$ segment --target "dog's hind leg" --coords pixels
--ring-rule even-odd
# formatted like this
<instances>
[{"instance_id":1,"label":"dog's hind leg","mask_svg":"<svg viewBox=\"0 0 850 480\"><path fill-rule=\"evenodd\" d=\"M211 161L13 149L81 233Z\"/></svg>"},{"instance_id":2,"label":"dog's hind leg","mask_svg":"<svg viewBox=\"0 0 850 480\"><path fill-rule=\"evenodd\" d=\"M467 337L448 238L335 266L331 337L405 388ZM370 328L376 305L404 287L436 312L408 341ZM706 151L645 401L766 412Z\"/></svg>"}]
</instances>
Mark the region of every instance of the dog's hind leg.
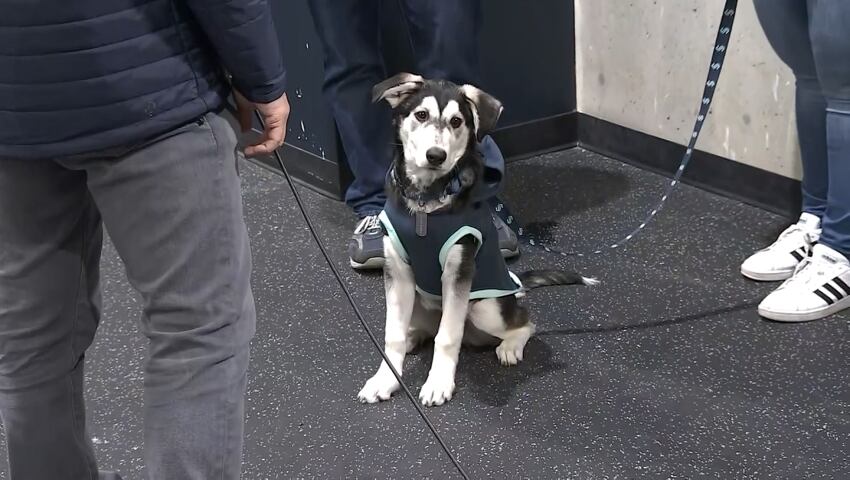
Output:
<instances>
[{"instance_id":1,"label":"dog's hind leg","mask_svg":"<svg viewBox=\"0 0 850 480\"><path fill-rule=\"evenodd\" d=\"M428 377L420 392L420 401L427 406L441 405L451 399L455 388L455 375L469 304L470 293L475 267L474 259L475 247L469 238L451 247L447 254L442 276L442 314L435 341L433 361Z\"/></svg>"},{"instance_id":2,"label":"dog's hind leg","mask_svg":"<svg viewBox=\"0 0 850 480\"><path fill-rule=\"evenodd\" d=\"M385 353L398 373L402 373L404 359L407 352L407 340L416 294L412 268L402 260L389 238L384 237L385 260L384 276L386 295ZM383 361L376 374L368 380L357 396L360 401L366 403L374 403L384 400L388 400L394 392L400 388L399 383L386 363Z\"/></svg>"},{"instance_id":3,"label":"dog's hind leg","mask_svg":"<svg viewBox=\"0 0 850 480\"><path fill-rule=\"evenodd\" d=\"M483 300L476 302L470 306L469 319L475 327L486 333L502 340L496 348L496 354L501 364L507 366L515 365L523 360L524 350L526 344L535 331L535 326L528 321L527 312L518 304L515 295L501 298Z\"/></svg>"}]
</instances>

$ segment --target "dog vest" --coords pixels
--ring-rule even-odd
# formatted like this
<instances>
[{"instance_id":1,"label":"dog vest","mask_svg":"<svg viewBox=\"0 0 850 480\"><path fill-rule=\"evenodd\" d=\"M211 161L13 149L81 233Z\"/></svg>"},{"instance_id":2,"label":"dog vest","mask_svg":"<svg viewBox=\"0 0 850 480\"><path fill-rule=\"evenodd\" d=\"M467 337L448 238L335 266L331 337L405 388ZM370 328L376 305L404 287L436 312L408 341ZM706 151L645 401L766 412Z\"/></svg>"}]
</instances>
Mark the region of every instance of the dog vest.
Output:
<instances>
[{"instance_id":1,"label":"dog vest","mask_svg":"<svg viewBox=\"0 0 850 480\"><path fill-rule=\"evenodd\" d=\"M412 267L417 290L422 295L436 299L442 296L442 275L450 248L468 235L474 238L476 250L475 259L475 273L473 279L470 299L498 298L515 294L521 290L521 281L509 271L500 251L497 233L488 204L481 200L459 212L434 212L427 215L427 227L417 232L416 218L399 200L388 200L379 218L390 240L403 261Z\"/></svg>"}]
</instances>

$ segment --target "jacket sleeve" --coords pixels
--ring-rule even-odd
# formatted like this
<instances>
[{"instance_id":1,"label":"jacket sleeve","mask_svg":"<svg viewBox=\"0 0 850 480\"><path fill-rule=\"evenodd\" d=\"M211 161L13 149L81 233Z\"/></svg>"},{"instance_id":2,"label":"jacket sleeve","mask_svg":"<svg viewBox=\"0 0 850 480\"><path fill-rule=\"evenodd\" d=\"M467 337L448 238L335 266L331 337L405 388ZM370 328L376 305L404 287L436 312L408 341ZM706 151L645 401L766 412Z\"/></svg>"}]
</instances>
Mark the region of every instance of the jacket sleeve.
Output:
<instances>
[{"instance_id":1,"label":"jacket sleeve","mask_svg":"<svg viewBox=\"0 0 850 480\"><path fill-rule=\"evenodd\" d=\"M271 9L266 0L184 0L201 26L224 66L232 76L235 87L251 102L265 103L278 99L286 90L286 74L275 29L271 15Z\"/></svg>"}]
</instances>

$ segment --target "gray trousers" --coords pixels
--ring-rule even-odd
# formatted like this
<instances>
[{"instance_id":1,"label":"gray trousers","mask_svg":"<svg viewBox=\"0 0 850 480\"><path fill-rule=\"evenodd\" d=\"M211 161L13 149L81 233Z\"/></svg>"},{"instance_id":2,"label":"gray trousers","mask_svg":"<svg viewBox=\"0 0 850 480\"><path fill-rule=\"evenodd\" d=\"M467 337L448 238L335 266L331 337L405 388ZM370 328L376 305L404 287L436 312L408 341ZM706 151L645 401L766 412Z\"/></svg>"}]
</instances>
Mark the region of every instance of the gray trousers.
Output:
<instances>
[{"instance_id":1,"label":"gray trousers","mask_svg":"<svg viewBox=\"0 0 850 480\"><path fill-rule=\"evenodd\" d=\"M87 155L32 161L0 158L0 408L7 438L11 480L97 480L98 470L86 426L83 387L85 352L92 342L100 317L99 263L105 225L126 267L129 280L143 297L144 309L138 327L149 340L144 383L145 461L149 479L178 480L237 479L240 474L244 421L244 399L250 342L255 330L255 312L250 286L251 260L236 163L236 136L226 121L212 114L144 144Z\"/></svg>"}]
</instances>

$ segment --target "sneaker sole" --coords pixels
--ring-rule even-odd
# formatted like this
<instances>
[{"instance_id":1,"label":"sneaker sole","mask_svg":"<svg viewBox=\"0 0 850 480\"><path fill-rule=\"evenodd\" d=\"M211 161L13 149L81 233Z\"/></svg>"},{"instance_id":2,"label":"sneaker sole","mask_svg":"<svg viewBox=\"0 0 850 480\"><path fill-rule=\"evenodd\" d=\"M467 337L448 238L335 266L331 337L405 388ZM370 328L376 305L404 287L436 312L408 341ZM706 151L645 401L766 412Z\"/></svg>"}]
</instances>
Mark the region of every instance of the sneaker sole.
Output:
<instances>
[{"instance_id":1,"label":"sneaker sole","mask_svg":"<svg viewBox=\"0 0 850 480\"><path fill-rule=\"evenodd\" d=\"M821 319L837 313L850 307L850 296L834 304L818 310L807 312L795 312L791 313L785 312L776 312L765 309L760 306L758 310L759 315L767 319L779 322L792 323L807 322Z\"/></svg>"},{"instance_id":2,"label":"sneaker sole","mask_svg":"<svg viewBox=\"0 0 850 480\"><path fill-rule=\"evenodd\" d=\"M368 260L366 262L360 263L350 259L350 266L355 270L375 270L383 268L385 263L385 259L381 257L376 257Z\"/></svg>"},{"instance_id":3,"label":"sneaker sole","mask_svg":"<svg viewBox=\"0 0 850 480\"><path fill-rule=\"evenodd\" d=\"M765 282L775 282L787 280L793 276L794 270L783 272L763 273L746 270L742 268L741 273L743 276L751 280Z\"/></svg>"},{"instance_id":4,"label":"sneaker sole","mask_svg":"<svg viewBox=\"0 0 850 480\"><path fill-rule=\"evenodd\" d=\"M501 249L501 254L505 259L509 259L514 258L520 255L520 251L518 247L517 249L513 250L505 249Z\"/></svg>"}]
</instances>

